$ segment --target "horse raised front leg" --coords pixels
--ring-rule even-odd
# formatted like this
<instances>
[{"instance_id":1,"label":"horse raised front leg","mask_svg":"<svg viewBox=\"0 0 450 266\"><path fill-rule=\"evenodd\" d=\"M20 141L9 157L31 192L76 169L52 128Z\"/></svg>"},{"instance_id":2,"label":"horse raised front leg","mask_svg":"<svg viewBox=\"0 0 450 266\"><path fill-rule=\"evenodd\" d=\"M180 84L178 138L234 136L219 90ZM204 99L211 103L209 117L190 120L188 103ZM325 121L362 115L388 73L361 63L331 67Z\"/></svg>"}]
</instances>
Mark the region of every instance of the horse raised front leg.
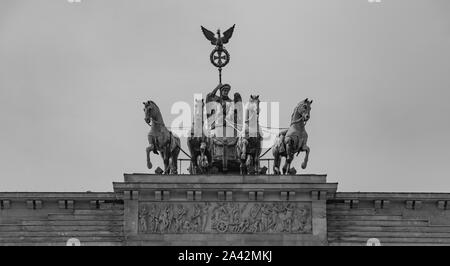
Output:
<instances>
[{"instance_id":1,"label":"horse raised front leg","mask_svg":"<svg viewBox=\"0 0 450 266\"><path fill-rule=\"evenodd\" d=\"M152 168L152 164L150 158L150 152L153 151L153 145L151 144L150 146L146 148L146 153L147 165L148 169L151 169Z\"/></svg>"},{"instance_id":2,"label":"horse raised front leg","mask_svg":"<svg viewBox=\"0 0 450 266\"><path fill-rule=\"evenodd\" d=\"M303 168L301 169L305 169L307 166L307 165L309 158L310 148L306 145L305 145L301 148L303 149L301 150L306 152L304 159L304 160L301 166Z\"/></svg>"}]
</instances>

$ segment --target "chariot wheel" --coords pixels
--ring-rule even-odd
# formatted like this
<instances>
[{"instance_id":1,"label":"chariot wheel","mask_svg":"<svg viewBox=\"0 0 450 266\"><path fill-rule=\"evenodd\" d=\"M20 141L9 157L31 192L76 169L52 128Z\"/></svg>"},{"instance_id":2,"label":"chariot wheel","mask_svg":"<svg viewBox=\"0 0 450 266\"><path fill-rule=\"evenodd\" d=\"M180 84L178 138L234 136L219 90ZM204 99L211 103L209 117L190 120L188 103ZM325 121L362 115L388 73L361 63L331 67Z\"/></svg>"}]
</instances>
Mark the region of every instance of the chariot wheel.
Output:
<instances>
[{"instance_id":1,"label":"chariot wheel","mask_svg":"<svg viewBox=\"0 0 450 266\"><path fill-rule=\"evenodd\" d=\"M217 231L219 231L221 233L225 233L228 229L228 224L222 221L218 222L218 223L216 227Z\"/></svg>"}]
</instances>

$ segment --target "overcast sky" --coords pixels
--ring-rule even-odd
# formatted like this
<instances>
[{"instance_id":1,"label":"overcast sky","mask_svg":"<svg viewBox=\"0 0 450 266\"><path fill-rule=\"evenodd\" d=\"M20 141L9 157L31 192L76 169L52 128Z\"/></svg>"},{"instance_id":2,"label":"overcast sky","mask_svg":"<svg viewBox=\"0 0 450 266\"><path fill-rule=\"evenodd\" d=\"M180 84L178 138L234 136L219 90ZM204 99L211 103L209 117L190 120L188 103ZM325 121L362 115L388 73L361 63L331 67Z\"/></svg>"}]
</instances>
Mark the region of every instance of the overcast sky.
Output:
<instances>
[{"instance_id":1,"label":"overcast sky","mask_svg":"<svg viewBox=\"0 0 450 266\"><path fill-rule=\"evenodd\" d=\"M450 192L450 71L450 0L383 0L379 3L370 3L366 0L219 1L125 0L83 0L75 5L63 0L0 0L0 191L112 191L112 181L123 181L123 173L148 172L145 161L148 127L145 123L142 102L151 99L159 105L167 124L177 116L170 113L170 108L175 101L192 102L193 93L207 93L217 85L217 72L208 61L212 47L200 32L200 24L212 30L237 24L234 35L227 47L232 61L223 71L223 80L232 86L231 93L239 91L245 100L252 94L259 94L262 101L280 101L280 126L287 126L293 109L297 103L307 97L314 100L310 121L307 126L311 151L309 167L299 173L328 174L328 181L339 182L338 191L421 191ZM303 158L298 157L293 165L298 169Z\"/></svg>"}]
</instances>

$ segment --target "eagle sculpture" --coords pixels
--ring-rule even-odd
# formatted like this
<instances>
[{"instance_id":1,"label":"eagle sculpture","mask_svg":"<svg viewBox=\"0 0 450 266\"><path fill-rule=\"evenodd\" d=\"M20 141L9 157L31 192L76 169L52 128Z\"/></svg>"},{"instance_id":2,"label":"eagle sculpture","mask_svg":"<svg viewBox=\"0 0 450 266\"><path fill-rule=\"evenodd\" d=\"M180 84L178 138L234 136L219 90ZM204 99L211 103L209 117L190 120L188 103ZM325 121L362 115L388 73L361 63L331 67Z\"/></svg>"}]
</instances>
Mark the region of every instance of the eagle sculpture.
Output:
<instances>
[{"instance_id":1,"label":"eagle sculpture","mask_svg":"<svg viewBox=\"0 0 450 266\"><path fill-rule=\"evenodd\" d=\"M201 27L203 33L206 38L210 41L212 45L214 45L220 49L223 49L223 44L226 44L232 36L234 29L235 25L233 25L233 26L224 32L223 31L223 36L221 36L220 31L220 29L217 30L217 37L216 39L215 34L202 26Z\"/></svg>"}]
</instances>

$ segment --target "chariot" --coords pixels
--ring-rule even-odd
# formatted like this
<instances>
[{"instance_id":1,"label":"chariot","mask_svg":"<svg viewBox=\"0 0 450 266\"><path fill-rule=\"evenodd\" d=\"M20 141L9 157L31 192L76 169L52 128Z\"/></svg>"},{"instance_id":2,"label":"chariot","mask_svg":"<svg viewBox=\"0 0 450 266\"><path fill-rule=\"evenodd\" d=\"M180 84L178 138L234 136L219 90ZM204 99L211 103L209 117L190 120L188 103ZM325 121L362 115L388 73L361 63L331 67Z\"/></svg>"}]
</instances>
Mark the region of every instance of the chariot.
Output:
<instances>
[{"instance_id":1,"label":"chariot","mask_svg":"<svg viewBox=\"0 0 450 266\"><path fill-rule=\"evenodd\" d=\"M191 163L189 169L190 174L203 173L214 173L218 172L227 173L239 173L240 171L241 160L239 154L238 155L239 132L238 128L242 128L235 119L233 122L231 133L217 134L220 131L227 131L226 128L218 127L211 129L205 129L201 137L197 137L191 136L188 140L188 145L191 155Z\"/></svg>"}]
</instances>

